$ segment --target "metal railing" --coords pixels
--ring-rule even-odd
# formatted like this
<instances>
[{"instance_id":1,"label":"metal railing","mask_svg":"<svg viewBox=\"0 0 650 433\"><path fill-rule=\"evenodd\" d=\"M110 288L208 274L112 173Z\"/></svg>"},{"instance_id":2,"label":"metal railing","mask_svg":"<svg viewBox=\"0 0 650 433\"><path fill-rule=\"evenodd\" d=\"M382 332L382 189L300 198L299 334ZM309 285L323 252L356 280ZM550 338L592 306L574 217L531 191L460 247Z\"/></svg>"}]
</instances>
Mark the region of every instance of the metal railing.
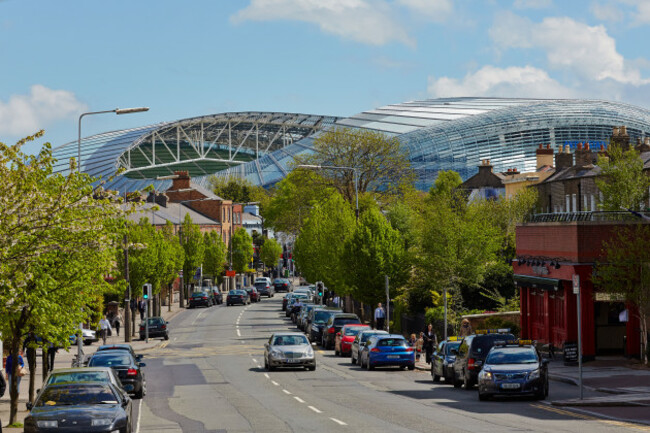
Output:
<instances>
[{"instance_id":1,"label":"metal railing","mask_svg":"<svg viewBox=\"0 0 650 433\"><path fill-rule=\"evenodd\" d=\"M586 211L584 212L572 212L550 213L540 213L531 215L526 219L525 223L558 222L577 222L581 221L596 222L626 222L643 221L641 217L625 211ZM640 212L638 213L650 217L650 212Z\"/></svg>"}]
</instances>

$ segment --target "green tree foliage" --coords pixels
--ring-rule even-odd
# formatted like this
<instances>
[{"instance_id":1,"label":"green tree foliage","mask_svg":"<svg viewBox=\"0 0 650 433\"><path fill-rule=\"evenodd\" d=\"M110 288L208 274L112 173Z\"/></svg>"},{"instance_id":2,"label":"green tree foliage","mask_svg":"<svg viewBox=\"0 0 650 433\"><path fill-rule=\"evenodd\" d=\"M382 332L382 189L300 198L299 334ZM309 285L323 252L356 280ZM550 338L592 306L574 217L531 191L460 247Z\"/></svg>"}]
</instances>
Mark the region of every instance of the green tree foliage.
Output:
<instances>
[{"instance_id":1,"label":"green tree foliage","mask_svg":"<svg viewBox=\"0 0 650 433\"><path fill-rule=\"evenodd\" d=\"M338 192L332 191L329 198L315 204L304 224L302 229L294 244L294 258L298 267L305 278L309 281L323 281L326 286L341 295L345 294L347 290L341 264L345 242L353 234L355 223L355 214L350 205Z\"/></svg>"},{"instance_id":2,"label":"green tree foliage","mask_svg":"<svg viewBox=\"0 0 650 433\"><path fill-rule=\"evenodd\" d=\"M223 272L226 261L227 248L220 235L215 231L211 231L204 234L203 240L205 245L204 250L204 254L203 269L204 275L210 275L215 283Z\"/></svg>"},{"instance_id":3,"label":"green tree foliage","mask_svg":"<svg viewBox=\"0 0 650 433\"><path fill-rule=\"evenodd\" d=\"M93 309L105 293L114 289L104 280L113 271L116 244L119 240L117 222L123 213L115 196L92 186L93 179L76 171L72 161L69 175L54 174L52 169L54 162L48 142L37 155L27 155L21 150L24 144L42 136L40 132L13 145L0 144L0 291L0 330L6 348L15 360L24 337L30 329L44 339L64 347L69 345L69 336L75 332L79 323L90 320ZM15 380L9 392L11 398L9 423L15 423L19 399Z\"/></svg>"},{"instance_id":4,"label":"green tree foliage","mask_svg":"<svg viewBox=\"0 0 650 433\"><path fill-rule=\"evenodd\" d=\"M592 281L597 289L623 299L637 306L641 329L641 340L643 347L643 353L644 363L648 364L648 348L646 343L648 338L648 317L650 313L650 250L648 246L650 239L650 224L636 224L618 228L612 239L603 243L604 260L597 264L597 268Z\"/></svg>"},{"instance_id":5,"label":"green tree foliage","mask_svg":"<svg viewBox=\"0 0 650 433\"><path fill-rule=\"evenodd\" d=\"M260 250L260 258L264 264L268 267L275 267L283 251L282 246L274 239L269 238L265 240Z\"/></svg>"},{"instance_id":6,"label":"green tree foliage","mask_svg":"<svg viewBox=\"0 0 650 433\"><path fill-rule=\"evenodd\" d=\"M238 228L234 233L232 237L232 263L233 269L238 273L244 273L248 271L254 251L252 237L242 228Z\"/></svg>"},{"instance_id":7,"label":"green tree foliage","mask_svg":"<svg viewBox=\"0 0 650 433\"><path fill-rule=\"evenodd\" d=\"M269 193L262 187L254 185L248 180L237 177L219 177L213 176L209 179L213 193L226 200L230 200L235 203L245 203L258 202L261 208L265 208L270 198Z\"/></svg>"},{"instance_id":8,"label":"green tree foliage","mask_svg":"<svg viewBox=\"0 0 650 433\"><path fill-rule=\"evenodd\" d=\"M153 270L158 260L158 255L156 243L156 239L157 235L156 230L149 222L147 218L143 218L137 223L127 222L127 244L129 259L129 280L132 290L138 290L146 283L151 283L153 287L159 290L159 283L157 288L152 280ZM123 251L118 251L116 257L121 276L123 276L125 263L123 259Z\"/></svg>"},{"instance_id":9,"label":"green tree foliage","mask_svg":"<svg viewBox=\"0 0 650 433\"><path fill-rule=\"evenodd\" d=\"M182 244L184 251L184 261L183 265L184 281L186 285L190 283L195 274L197 269L202 265L204 259L205 245L203 240L203 236L198 225L192 223L192 220L189 214L186 214L183 221L180 235Z\"/></svg>"},{"instance_id":10,"label":"green tree foliage","mask_svg":"<svg viewBox=\"0 0 650 433\"><path fill-rule=\"evenodd\" d=\"M363 213L352 235L346 241L342 257L343 271L347 285L352 288L352 294L356 300L367 303L372 304L385 299L385 276L389 276L389 283L391 298L396 295L398 287L402 286L408 279L410 274L410 264L406 259L407 257L403 239L398 231L393 228L385 217L376 207Z\"/></svg>"},{"instance_id":11,"label":"green tree foliage","mask_svg":"<svg viewBox=\"0 0 650 433\"><path fill-rule=\"evenodd\" d=\"M600 206L605 211L619 211L623 208L637 211L644 210L648 201L648 189L650 185L650 179L643 170L644 162L634 148L624 152L620 146L613 144L608 147L608 158L599 157L598 164L601 169L601 174L596 180L596 184L603 196Z\"/></svg>"}]
</instances>

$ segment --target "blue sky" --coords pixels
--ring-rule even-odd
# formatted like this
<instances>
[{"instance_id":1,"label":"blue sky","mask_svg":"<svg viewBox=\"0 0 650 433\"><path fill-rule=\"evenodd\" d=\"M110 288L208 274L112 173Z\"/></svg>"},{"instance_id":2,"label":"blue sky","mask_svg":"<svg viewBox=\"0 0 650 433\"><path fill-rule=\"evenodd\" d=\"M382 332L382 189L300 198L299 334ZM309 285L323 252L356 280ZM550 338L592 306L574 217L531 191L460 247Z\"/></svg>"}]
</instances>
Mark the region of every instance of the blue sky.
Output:
<instances>
[{"instance_id":1,"label":"blue sky","mask_svg":"<svg viewBox=\"0 0 650 433\"><path fill-rule=\"evenodd\" d=\"M382 105L416 99L451 96L574 97L615 100L650 108L650 0L318 0L104 1L0 0L0 141L11 143L42 128L46 130L45 139L56 145L77 139L77 119L80 112L149 105L150 112L120 116L110 114L84 117L82 135L225 111L282 111L346 116ZM26 149L35 153L41 142Z\"/></svg>"}]
</instances>

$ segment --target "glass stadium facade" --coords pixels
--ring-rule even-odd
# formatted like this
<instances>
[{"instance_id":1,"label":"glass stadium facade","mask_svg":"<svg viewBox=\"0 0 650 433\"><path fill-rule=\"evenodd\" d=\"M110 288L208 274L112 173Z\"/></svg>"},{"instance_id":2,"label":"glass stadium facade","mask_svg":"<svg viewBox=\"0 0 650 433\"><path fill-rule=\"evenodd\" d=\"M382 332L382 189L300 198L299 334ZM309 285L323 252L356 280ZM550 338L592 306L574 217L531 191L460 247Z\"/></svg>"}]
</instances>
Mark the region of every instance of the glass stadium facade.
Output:
<instances>
[{"instance_id":1,"label":"glass stadium facade","mask_svg":"<svg viewBox=\"0 0 650 433\"><path fill-rule=\"evenodd\" d=\"M296 155L313 153L313 139L321 131L333 126L339 126L375 130L397 137L404 147L418 176L417 188L429 189L440 170L456 170L464 180L476 173L481 160L490 159L496 172L516 168L520 171L534 171L536 160L535 152L539 144L549 144L553 147L589 142L592 147L606 146L613 127L625 125L632 139L650 137L650 110L621 103L595 100L555 100L487 98L445 98L388 105L345 118L279 113L228 113L103 134L86 138L83 143L82 170L94 175L111 176L119 167L127 171L109 183L113 189L140 189L152 183L156 176L168 174L178 169L189 170L195 182L207 186L209 175L243 177L255 184L270 186L287 176ZM63 170L68 158L76 155L76 141L55 149L55 156L61 160Z\"/></svg>"}]
</instances>

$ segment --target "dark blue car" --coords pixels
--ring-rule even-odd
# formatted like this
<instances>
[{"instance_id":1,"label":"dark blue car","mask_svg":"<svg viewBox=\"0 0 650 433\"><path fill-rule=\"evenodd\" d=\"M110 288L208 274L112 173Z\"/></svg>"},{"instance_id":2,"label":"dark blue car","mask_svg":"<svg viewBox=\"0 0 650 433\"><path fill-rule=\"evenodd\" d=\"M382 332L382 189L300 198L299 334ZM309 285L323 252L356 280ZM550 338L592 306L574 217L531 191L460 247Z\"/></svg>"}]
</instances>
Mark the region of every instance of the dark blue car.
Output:
<instances>
[{"instance_id":1,"label":"dark blue car","mask_svg":"<svg viewBox=\"0 0 650 433\"><path fill-rule=\"evenodd\" d=\"M451 383L453 375L453 367L456 357L455 352L452 354L452 350L457 351L462 341L462 337L453 336L444 341L439 344L437 350L432 354L431 371L431 375L434 382L439 382L441 377L444 377L446 383Z\"/></svg>"},{"instance_id":2,"label":"dark blue car","mask_svg":"<svg viewBox=\"0 0 650 433\"><path fill-rule=\"evenodd\" d=\"M410 347L406 339L400 335L386 334L388 335L378 335L370 337L360 354L360 362L362 367L365 366L368 370L372 370L376 367L381 366L397 366L401 368L407 368L412 371L415 367L415 352L413 347Z\"/></svg>"}]
</instances>

